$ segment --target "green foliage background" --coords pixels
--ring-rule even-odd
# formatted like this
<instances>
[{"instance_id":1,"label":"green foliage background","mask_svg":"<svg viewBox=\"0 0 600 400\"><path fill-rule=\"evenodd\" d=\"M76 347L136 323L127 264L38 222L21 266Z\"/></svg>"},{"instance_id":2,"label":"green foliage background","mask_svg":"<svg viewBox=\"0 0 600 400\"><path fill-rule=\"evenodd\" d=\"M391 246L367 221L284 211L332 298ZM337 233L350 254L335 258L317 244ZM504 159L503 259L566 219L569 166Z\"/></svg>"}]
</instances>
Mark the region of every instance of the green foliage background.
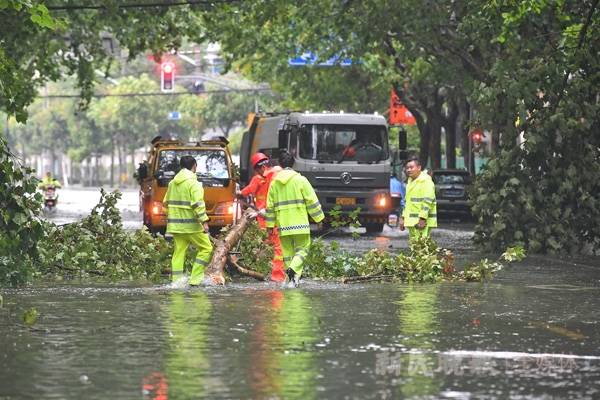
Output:
<instances>
[{"instance_id":1,"label":"green foliage background","mask_svg":"<svg viewBox=\"0 0 600 400\"><path fill-rule=\"evenodd\" d=\"M0 285L15 285L26 281L31 278L33 271L33 263L37 256L37 246L39 241L43 239L44 230L39 218L41 200L41 195L35 193L38 181L31 175L32 171L19 165L7 149L5 140L0 136Z\"/></svg>"}]
</instances>

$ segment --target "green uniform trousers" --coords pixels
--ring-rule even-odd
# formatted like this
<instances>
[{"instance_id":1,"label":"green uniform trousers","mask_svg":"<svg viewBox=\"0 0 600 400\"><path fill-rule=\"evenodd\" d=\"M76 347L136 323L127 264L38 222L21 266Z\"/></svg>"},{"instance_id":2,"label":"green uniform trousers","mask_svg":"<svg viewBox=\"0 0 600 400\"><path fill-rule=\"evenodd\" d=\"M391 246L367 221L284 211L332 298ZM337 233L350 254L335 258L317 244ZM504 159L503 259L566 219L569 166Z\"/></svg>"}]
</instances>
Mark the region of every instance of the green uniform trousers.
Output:
<instances>
[{"instance_id":1,"label":"green uniform trousers","mask_svg":"<svg viewBox=\"0 0 600 400\"><path fill-rule=\"evenodd\" d=\"M309 247L311 243L311 239L310 234L297 234L284 236L280 236L282 250L284 263L286 268L291 268L300 277L302 273L304 264L304 260L308 253Z\"/></svg>"},{"instance_id":2,"label":"green uniform trousers","mask_svg":"<svg viewBox=\"0 0 600 400\"><path fill-rule=\"evenodd\" d=\"M208 234L203 232L196 232L192 233L172 233L175 247L172 258L172 282L183 276L183 268L187 249L190 244L197 248L190 279L190 285L197 285L201 283L204 278L204 272L205 268L209 263L211 259L213 247L210 241Z\"/></svg>"},{"instance_id":3,"label":"green uniform trousers","mask_svg":"<svg viewBox=\"0 0 600 400\"><path fill-rule=\"evenodd\" d=\"M431 230L432 229L428 226L424 227L426 228L420 229L419 229L415 227L408 227L409 237L409 242L420 239L421 238L429 237Z\"/></svg>"}]
</instances>

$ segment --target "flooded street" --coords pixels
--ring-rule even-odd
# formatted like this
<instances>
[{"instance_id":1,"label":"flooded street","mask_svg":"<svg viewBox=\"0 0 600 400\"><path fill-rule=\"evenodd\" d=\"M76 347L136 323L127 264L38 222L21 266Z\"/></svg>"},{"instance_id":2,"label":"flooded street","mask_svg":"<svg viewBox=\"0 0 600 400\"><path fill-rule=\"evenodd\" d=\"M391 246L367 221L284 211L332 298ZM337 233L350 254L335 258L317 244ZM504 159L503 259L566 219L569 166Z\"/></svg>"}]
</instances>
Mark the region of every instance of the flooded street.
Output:
<instances>
[{"instance_id":1,"label":"flooded street","mask_svg":"<svg viewBox=\"0 0 600 400\"><path fill-rule=\"evenodd\" d=\"M600 257L566 258L532 256L501 271L491 283L445 283L433 285L408 285L384 283L353 285L307 281L298 289L282 289L277 285L244 280L219 288L168 290L166 286L135 283L85 285L67 282L19 289L1 289L4 303L0 311L0 399L114 398L119 399L253 398L428 399L595 399L600 395ZM441 245L455 251L458 261L480 256L471 249L471 225L445 221L433 236ZM347 233L332 236L346 247L361 251L377 246L393 251L406 247L406 234L386 229L383 235L352 240ZM85 191L84 200L70 201L65 190L53 219L59 223L69 222L92 208L97 192ZM127 191L121 205L127 227L141 227L137 204L137 192ZM30 328L23 324L22 314L32 306L40 313L37 323Z\"/></svg>"}]
</instances>

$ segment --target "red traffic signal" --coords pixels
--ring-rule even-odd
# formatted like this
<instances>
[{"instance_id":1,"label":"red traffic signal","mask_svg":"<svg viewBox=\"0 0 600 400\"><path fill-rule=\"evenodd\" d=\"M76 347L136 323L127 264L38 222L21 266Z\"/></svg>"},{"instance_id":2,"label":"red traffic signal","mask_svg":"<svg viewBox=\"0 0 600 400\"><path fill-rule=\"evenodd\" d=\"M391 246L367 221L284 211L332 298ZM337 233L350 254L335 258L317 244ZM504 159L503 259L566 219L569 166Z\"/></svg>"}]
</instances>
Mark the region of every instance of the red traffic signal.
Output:
<instances>
[{"instance_id":1,"label":"red traffic signal","mask_svg":"<svg viewBox=\"0 0 600 400\"><path fill-rule=\"evenodd\" d=\"M474 144L478 144L482 143L484 136L483 130L482 130L478 128L470 132L471 140L472 140Z\"/></svg>"},{"instance_id":2,"label":"red traffic signal","mask_svg":"<svg viewBox=\"0 0 600 400\"><path fill-rule=\"evenodd\" d=\"M175 66L172 62L169 61L161 63L161 90L164 92L170 92L174 90L175 72Z\"/></svg>"}]
</instances>

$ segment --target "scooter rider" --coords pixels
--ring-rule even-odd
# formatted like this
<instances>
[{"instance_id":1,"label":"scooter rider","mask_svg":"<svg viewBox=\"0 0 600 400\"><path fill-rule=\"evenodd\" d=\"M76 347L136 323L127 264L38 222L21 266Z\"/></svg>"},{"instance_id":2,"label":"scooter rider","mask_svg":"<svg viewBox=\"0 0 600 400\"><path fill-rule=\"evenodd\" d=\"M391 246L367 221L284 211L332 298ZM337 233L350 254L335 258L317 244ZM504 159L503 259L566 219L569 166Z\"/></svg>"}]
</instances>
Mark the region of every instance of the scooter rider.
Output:
<instances>
[{"instance_id":1,"label":"scooter rider","mask_svg":"<svg viewBox=\"0 0 600 400\"><path fill-rule=\"evenodd\" d=\"M49 170L38 184L38 188L42 190L46 190L48 187L52 186L55 188L60 188L62 187L59 181L53 178L51 173Z\"/></svg>"}]
</instances>

